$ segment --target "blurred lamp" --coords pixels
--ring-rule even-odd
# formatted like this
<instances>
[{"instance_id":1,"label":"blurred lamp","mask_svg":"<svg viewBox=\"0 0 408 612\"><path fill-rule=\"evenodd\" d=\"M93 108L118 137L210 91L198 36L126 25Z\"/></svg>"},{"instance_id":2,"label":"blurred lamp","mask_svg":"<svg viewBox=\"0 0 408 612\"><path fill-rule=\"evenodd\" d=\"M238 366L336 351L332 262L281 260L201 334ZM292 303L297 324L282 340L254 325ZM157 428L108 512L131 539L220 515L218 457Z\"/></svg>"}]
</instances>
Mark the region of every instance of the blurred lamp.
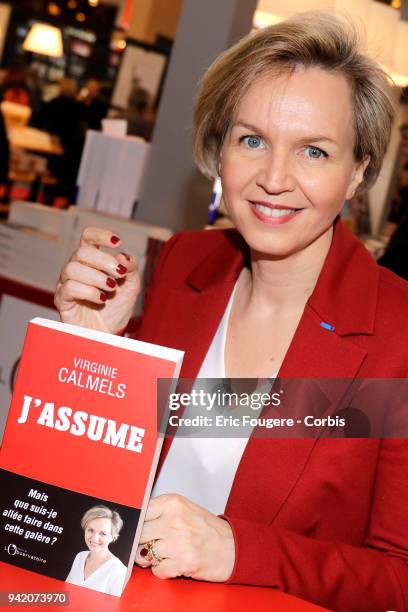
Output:
<instances>
[{"instance_id":1,"label":"blurred lamp","mask_svg":"<svg viewBox=\"0 0 408 612\"><path fill-rule=\"evenodd\" d=\"M47 24L39 23L35 23L31 28L23 44L23 50L53 57L63 57L63 47L61 31L59 28Z\"/></svg>"}]
</instances>

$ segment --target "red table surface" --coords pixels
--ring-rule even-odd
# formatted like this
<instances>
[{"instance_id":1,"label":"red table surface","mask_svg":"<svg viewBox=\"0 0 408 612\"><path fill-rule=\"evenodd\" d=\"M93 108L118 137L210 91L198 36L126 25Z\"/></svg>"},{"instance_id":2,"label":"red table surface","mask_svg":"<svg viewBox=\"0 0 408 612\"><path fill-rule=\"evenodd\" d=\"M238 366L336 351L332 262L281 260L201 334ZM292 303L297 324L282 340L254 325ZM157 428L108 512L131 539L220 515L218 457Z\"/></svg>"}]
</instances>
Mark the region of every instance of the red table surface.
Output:
<instances>
[{"instance_id":1,"label":"red table surface","mask_svg":"<svg viewBox=\"0 0 408 612\"><path fill-rule=\"evenodd\" d=\"M177 610L177 612L202 612L259 611L270 610L274 612L321 612L325 609L270 588L229 585L202 582L185 579L161 580L153 576L150 570L142 570L136 566L121 598L104 594L47 577L4 563L0 563L0 592L69 592L69 606L41 606L45 611L94 612L127 611L160 612L168 610ZM35 609L39 606L12 606L10 609Z\"/></svg>"}]
</instances>

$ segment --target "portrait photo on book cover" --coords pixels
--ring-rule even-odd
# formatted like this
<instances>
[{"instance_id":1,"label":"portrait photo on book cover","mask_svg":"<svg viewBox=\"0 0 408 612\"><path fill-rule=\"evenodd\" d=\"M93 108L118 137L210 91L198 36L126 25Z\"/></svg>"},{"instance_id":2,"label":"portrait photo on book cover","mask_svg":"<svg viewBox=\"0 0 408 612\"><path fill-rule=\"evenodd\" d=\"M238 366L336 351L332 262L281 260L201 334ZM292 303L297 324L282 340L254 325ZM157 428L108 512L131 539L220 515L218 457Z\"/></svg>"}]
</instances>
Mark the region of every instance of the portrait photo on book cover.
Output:
<instances>
[{"instance_id":1,"label":"portrait photo on book cover","mask_svg":"<svg viewBox=\"0 0 408 612\"><path fill-rule=\"evenodd\" d=\"M33 571L77 585L113 595L121 596L133 542L140 515L140 510L106 500L86 495L32 479L1 469L0 474L0 488L2 492L0 508L0 560Z\"/></svg>"},{"instance_id":2,"label":"portrait photo on book cover","mask_svg":"<svg viewBox=\"0 0 408 612\"><path fill-rule=\"evenodd\" d=\"M127 568L118 557L110 551L109 545L118 539L123 526L123 520L118 512L104 505L96 505L86 511L81 520L81 524L87 549L78 553L75 558L66 580L67 582L106 593L119 596L123 589Z\"/></svg>"}]
</instances>

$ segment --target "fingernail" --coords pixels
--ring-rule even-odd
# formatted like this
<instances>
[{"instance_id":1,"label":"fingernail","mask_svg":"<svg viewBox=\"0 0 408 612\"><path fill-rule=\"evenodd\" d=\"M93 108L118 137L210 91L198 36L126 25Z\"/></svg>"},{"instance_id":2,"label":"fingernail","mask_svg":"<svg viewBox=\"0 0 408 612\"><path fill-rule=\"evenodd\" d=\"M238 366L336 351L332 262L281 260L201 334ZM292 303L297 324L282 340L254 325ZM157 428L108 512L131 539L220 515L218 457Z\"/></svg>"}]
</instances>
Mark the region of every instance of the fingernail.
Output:
<instances>
[{"instance_id":1,"label":"fingernail","mask_svg":"<svg viewBox=\"0 0 408 612\"><path fill-rule=\"evenodd\" d=\"M148 553L148 549L146 548L142 548L140 551L140 556L144 558L146 557Z\"/></svg>"},{"instance_id":2,"label":"fingernail","mask_svg":"<svg viewBox=\"0 0 408 612\"><path fill-rule=\"evenodd\" d=\"M120 239L121 238L116 235L112 235L110 240L113 244L117 244L120 240Z\"/></svg>"},{"instance_id":3,"label":"fingernail","mask_svg":"<svg viewBox=\"0 0 408 612\"><path fill-rule=\"evenodd\" d=\"M101 292L100 295L100 299L103 303L104 302L107 300L107 294L106 294L103 292Z\"/></svg>"},{"instance_id":4,"label":"fingernail","mask_svg":"<svg viewBox=\"0 0 408 612\"><path fill-rule=\"evenodd\" d=\"M123 255L129 262L130 260L130 256L127 254L123 252L120 253Z\"/></svg>"},{"instance_id":5,"label":"fingernail","mask_svg":"<svg viewBox=\"0 0 408 612\"><path fill-rule=\"evenodd\" d=\"M117 273L123 275L127 273L127 268L121 264L119 264L116 269Z\"/></svg>"},{"instance_id":6,"label":"fingernail","mask_svg":"<svg viewBox=\"0 0 408 612\"><path fill-rule=\"evenodd\" d=\"M107 286L111 288L117 287L116 286L117 284L115 280L111 278L107 278L106 281Z\"/></svg>"}]
</instances>

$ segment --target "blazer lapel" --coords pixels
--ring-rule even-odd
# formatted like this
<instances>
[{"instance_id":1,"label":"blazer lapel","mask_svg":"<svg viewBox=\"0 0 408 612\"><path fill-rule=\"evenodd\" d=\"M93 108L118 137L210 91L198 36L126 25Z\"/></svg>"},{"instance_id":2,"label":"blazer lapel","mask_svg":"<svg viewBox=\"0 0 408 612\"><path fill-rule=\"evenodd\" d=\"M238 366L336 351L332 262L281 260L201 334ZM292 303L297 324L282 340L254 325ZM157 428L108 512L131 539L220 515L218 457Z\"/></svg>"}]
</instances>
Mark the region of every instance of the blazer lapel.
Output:
<instances>
[{"instance_id":1,"label":"blazer lapel","mask_svg":"<svg viewBox=\"0 0 408 612\"><path fill-rule=\"evenodd\" d=\"M202 363L225 310L234 287L234 282L226 282L215 287L211 287L200 292L196 292L189 288L181 290L173 290L169 295L169 299L172 303L171 308L171 316L176 318L178 325L174 326L171 332L166 331L166 341L184 351L185 355L180 374L180 378L196 378Z\"/></svg>"},{"instance_id":2,"label":"blazer lapel","mask_svg":"<svg viewBox=\"0 0 408 612\"><path fill-rule=\"evenodd\" d=\"M191 272L187 278L184 286L169 293L167 304L168 317L165 304L161 324L164 328L157 330L160 342L179 349L185 351L185 355L180 374L180 378L196 379L203 361L223 315L240 272L244 264L245 256L242 249L236 245L242 244L242 239L234 232L227 232L228 239L225 244L215 249L213 253ZM156 475L156 479L168 452L173 438L168 436L164 441ZM168 326L168 320L177 322L172 326Z\"/></svg>"},{"instance_id":3,"label":"blazer lapel","mask_svg":"<svg viewBox=\"0 0 408 612\"><path fill-rule=\"evenodd\" d=\"M285 390L285 379L306 379L303 386L300 380L287 381L286 397L278 408L267 416L281 417L304 416L309 415L325 417L337 411L341 400L346 394L366 355L366 351L337 336L332 332L321 327L319 319L310 307L306 306L305 311L281 368L279 376ZM266 430L259 427L253 434L247 445L238 468L225 513L244 518L257 509L257 520L268 522L273 521L294 487L306 466L309 458L318 439L318 430L314 428L299 430L308 438L281 438L281 429ZM265 487L268 491L268 504L264 504ZM262 483L265 474L268 474L268 480ZM291 409L285 411L289 400ZM325 378L337 380L319 381Z\"/></svg>"},{"instance_id":4,"label":"blazer lapel","mask_svg":"<svg viewBox=\"0 0 408 612\"><path fill-rule=\"evenodd\" d=\"M316 405L316 393L302 393L303 402L299 405L302 415L327 416L335 412L359 371L367 352L352 342L351 336L373 334L378 280L377 266L361 244L338 222L335 227L332 245L315 289L307 304L279 373L279 378L336 379L336 384L322 381L322 405ZM286 439L258 438L259 428L249 440L235 476L234 482L225 512L234 516L244 518L257 509L257 520L268 522L273 521L304 470L318 438ZM285 416L283 401L275 416ZM265 490L268 490L268 504L264 503Z\"/></svg>"}]
</instances>

